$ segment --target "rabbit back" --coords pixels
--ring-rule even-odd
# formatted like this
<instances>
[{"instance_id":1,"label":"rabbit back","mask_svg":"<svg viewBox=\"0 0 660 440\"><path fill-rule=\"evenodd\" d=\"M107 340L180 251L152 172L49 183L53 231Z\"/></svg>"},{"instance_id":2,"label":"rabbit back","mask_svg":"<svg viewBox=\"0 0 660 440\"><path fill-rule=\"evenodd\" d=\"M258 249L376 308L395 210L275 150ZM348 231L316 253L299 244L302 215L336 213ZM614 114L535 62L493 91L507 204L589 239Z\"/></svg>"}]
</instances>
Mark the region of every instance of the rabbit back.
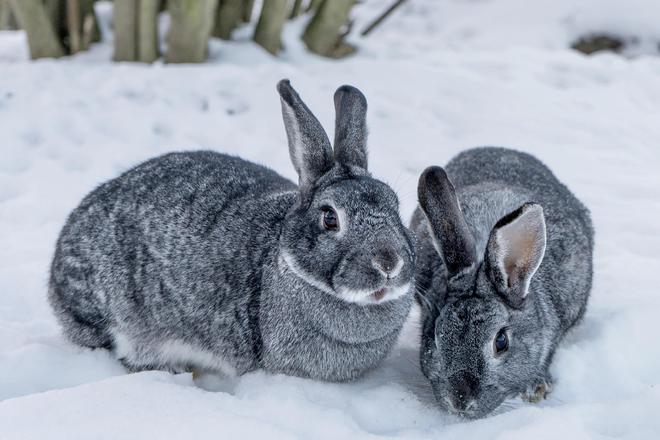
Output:
<instances>
[{"instance_id":1,"label":"rabbit back","mask_svg":"<svg viewBox=\"0 0 660 440\"><path fill-rule=\"evenodd\" d=\"M545 215L553 217L557 222L569 218L579 222L579 226L589 242L589 246L593 247L593 233L589 211L564 184L560 182L550 169L542 162L530 154L506 148L496 147L481 147L464 151L452 159L446 166L447 173L451 179L458 191L469 192L459 189L475 185L499 185L519 194L524 198L530 198L543 205ZM506 208L515 207L514 201Z\"/></svg>"},{"instance_id":2,"label":"rabbit back","mask_svg":"<svg viewBox=\"0 0 660 440\"><path fill-rule=\"evenodd\" d=\"M278 217L283 217L294 198L295 185L268 169L238 158L212 152L171 153L146 162L95 189L70 216L60 236L52 266L49 290L50 301L69 339L83 346L112 348L135 368L171 366L172 356L184 359L196 350L198 358L213 359L213 353L222 353L228 363L243 371L253 367L255 347L252 332L259 282L251 269L267 258L268 241L277 236Z\"/></svg>"}]
</instances>

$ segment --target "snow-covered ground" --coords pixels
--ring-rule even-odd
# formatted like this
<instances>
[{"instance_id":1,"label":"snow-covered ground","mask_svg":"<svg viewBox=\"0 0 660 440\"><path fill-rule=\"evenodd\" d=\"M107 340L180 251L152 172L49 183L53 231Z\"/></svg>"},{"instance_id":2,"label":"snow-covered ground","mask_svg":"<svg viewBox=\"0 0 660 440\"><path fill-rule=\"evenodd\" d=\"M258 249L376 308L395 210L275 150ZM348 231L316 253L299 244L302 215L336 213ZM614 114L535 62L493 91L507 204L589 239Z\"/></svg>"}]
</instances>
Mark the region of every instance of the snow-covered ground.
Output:
<instances>
[{"instance_id":1,"label":"snow-covered ground","mask_svg":"<svg viewBox=\"0 0 660 440\"><path fill-rule=\"evenodd\" d=\"M361 52L341 62L326 61L306 53L297 37L306 19L297 20L285 30L286 52L276 60L248 41L249 30L241 30L238 42L212 42L210 63L194 66L115 64L109 62L111 48L106 42L72 59L29 62L22 33L0 32L0 439L151 438L456 438L541 439L618 438L645 439L660 438L660 281L660 58L655 50L660 40L660 3L656 0L412 0L366 40L355 39ZM417 175L429 164L444 164L457 152L474 145L504 145L529 151L545 161L592 210L597 236L594 288L586 318L560 348L551 371L557 380L555 391L539 406L512 400L490 418L470 422L445 415L436 408L417 363L418 325L414 312L396 349L380 369L351 384L332 384L255 372L232 381L206 378L204 389L193 384L191 376L152 372L129 375L107 352L79 349L64 341L46 301L46 279L56 237L68 213L94 186L145 159L173 150L206 148L239 154L293 178L274 83L287 76L331 133L333 125L332 93L339 84L350 83L362 89L369 100L370 162L373 173L391 184L400 194L403 218L408 218L415 206ZM639 39L633 59L606 53L587 57L565 48L580 34L607 31ZM389 0L369 0L355 9L357 30L388 4Z\"/></svg>"}]
</instances>

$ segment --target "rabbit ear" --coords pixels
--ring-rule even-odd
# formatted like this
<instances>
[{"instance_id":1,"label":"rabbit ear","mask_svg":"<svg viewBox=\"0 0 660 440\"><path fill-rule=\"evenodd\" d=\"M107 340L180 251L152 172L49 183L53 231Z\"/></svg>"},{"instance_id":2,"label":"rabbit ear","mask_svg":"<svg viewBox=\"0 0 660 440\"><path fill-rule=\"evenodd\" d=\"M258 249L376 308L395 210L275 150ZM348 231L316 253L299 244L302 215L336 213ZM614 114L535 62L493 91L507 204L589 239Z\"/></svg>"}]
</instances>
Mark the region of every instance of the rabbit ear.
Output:
<instances>
[{"instance_id":1,"label":"rabbit ear","mask_svg":"<svg viewBox=\"0 0 660 440\"><path fill-rule=\"evenodd\" d=\"M295 169L299 176L299 184L302 192L310 188L315 181L332 167L333 163L331 145L326 133L319 122L292 87L289 80L281 80L276 86L281 98L282 112L288 139L290 156Z\"/></svg>"},{"instance_id":2,"label":"rabbit ear","mask_svg":"<svg viewBox=\"0 0 660 440\"><path fill-rule=\"evenodd\" d=\"M366 145L367 137L366 117L367 103L365 96L356 88L348 85L343 85L337 89L334 95L334 99L336 114L334 149L334 156L336 161L345 165L358 166L367 170L367 149Z\"/></svg>"},{"instance_id":3,"label":"rabbit ear","mask_svg":"<svg viewBox=\"0 0 660 440\"><path fill-rule=\"evenodd\" d=\"M428 220L435 247L442 257L450 278L464 270L476 263L476 250L473 237L461 211L453 186L444 170L440 167L434 166L426 169L419 179L418 194L420 205Z\"/></svg>"},{"instance_id":4,"label":"rabbit ear","mask_svg":"<svg viewBox=\"0 0 660 440\"><path fill-rule=\"evenodd\" d=\"M535 203L526 203L516 210L500 219L491 232L486 252L486 260L488 264L488 273L499 292L512 307L519 308L528 293L530 280L542 262L546 245L546 230L542 206Z\"/></svg>"}]
</instances>

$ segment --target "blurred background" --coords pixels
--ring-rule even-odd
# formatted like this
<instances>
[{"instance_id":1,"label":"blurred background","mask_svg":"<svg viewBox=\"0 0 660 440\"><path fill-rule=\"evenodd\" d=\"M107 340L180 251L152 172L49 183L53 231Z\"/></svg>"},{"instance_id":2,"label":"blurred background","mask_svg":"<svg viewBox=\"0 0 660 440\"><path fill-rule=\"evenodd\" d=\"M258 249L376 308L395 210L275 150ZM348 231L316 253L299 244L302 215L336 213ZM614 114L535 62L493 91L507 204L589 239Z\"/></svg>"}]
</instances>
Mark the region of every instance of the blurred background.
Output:
<instances>
[{"instance_id":1,"label":"blurred background","mask_svg":"<svg viewBox=\"0 0 660 440\"><path fill-rule=\"evenodd\" d=\"M659 438L660 427L660 346L656 338L660 301L657 278L660 256L660 0L84 0L0 0L0 438L179 438L183 436L245 438L544 438ZM435 406L427 383L418 369L419 325L414 311L397 347L381 368L353 384L330 384L253 372L221 387L225 392L210 393L193 386L190 376L151 372L129 375L110 353L75 348L63 339L46 300L48 270L56 238L69 212L97 185L149 158L172 151L207 149L230 153L268 166L294 181L297 177L290 163L275 83L287 77L333 138L334 120L333 91L343 83L358 86L369 100L369 170L397 191L405 224L415 208L417 180L424 167L444 164L459 151L478 145L498 145L528 151L544 161L592 211L596 233L594 288L585 320L559 349L551 370L557 382L549 399L536 406L513 399L491 418L469 423L441 413Z\"/></svg>"},{"instance_id":2,"label":"blurred background","mask_svg":"<svg viewBox=\"0 0 660 440\"><path fill-rule=\"evenodd\" d=\"M112 60L151 63L160 60L169 63L201 63L209 58L209 41L213 38L229 41L252 41L274 56L283 51L282 34L291 23L301 31L299 37L308 51L329 58L345 58L359 49L359 40L375 32L392 14L410 15L426 8L435 8L443 11L428 22L445 38L437 42L440 47L450 47L452 42L486 40L478 28L481 18L500 22L495 33L487 37L495 47L505 38L523 45L533 45L536 38L544 39L546 47L569 47L586 54L604 51L634 55L660 52L656 8L651 1L582 0L571 2L535 0L530 2L505 0L496 1L480 0L444 1L416 0L117 0L111 1L89 0L0 0L0 30L24 30L30 59L57 58L89 50L92 44L102 42L112 45ZM525 35L524 30L534 28L538 36Z\"/></svg>"}]
</instances>

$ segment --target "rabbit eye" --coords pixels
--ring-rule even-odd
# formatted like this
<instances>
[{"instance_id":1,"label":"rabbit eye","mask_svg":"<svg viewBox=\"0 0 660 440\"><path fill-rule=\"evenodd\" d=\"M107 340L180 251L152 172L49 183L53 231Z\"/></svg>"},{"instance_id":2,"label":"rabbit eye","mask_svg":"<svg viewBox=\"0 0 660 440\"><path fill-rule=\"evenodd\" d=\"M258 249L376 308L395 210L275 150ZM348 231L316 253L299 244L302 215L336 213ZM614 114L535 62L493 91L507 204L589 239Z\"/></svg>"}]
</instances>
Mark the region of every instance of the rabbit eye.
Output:
<instances>
[{"instance_id":1,"label":"rabbit eye","mask_svg":"<svg viewBox=\"0 0 660 440\"><path fill-rule=\"evenodd\" d=\"M509 340L506 332L506 328L500 329L495 338L493 343L494 347L495 354L498 355L507 351L509 347Z\"/></svg>"},{"instance_id":2,"label":"rabbit eye","mask_svg":"<svg viewBox=\"0 0 660 440\"><path fill-rule=\"evenodd\" d=\"M323 225L326 230L333 231L339 231L339 224L338 217L336 211L332 208L328 206L324 206L322 209L323 213Z\"/></svg>"}]
</instances>

